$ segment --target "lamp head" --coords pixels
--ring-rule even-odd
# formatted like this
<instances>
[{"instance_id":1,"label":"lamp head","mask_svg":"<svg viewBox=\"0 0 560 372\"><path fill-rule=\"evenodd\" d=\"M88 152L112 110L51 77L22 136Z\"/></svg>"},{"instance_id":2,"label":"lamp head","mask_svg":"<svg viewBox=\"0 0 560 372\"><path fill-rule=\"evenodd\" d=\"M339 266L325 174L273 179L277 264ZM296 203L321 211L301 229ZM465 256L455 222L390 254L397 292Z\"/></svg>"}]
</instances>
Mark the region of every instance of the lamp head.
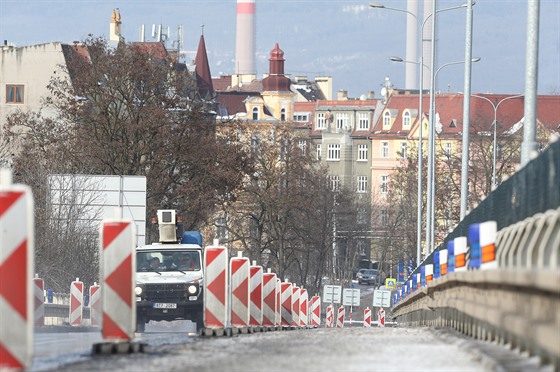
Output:
<instances>
[{"instance_id":1,"label":"lamp head","mask_svg":"<svg viewBox=\"0 0 560 372\"><path fill-rule=\"evenodd\" d=\"M477 62L481 60L481 58L479 57L475 57L470 61L475 62Z\"/></svg>"},{"instance_id":2,"label":"lamp head","mask_svg":"<svg viewBox=\"0 0 560 372\"><path fill-rule=\"evenodd\" d=\"M368 5L372 8L384 8L386 7L382 4L376 3L371 3Z\"/></svg>"},{"instance_id":3,"label":"lamp head","mask_svg":"<svg viewBox=\"0 0 560 372\"><path fill-rule=\"evenodd\" d=\"M403 62L403 59L399 57L395 56L393 56L389 57L390 60L394 62Z\"/></svg>"}]
</instances>

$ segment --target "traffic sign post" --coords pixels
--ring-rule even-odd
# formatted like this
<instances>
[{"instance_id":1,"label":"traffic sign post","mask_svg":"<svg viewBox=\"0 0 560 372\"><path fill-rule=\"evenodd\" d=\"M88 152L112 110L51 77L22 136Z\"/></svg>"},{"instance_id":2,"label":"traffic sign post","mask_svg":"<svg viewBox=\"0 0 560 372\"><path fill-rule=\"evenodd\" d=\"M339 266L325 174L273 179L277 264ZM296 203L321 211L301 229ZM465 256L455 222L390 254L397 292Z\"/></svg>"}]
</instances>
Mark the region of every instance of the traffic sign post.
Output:
<instances>
[{"instance_id":1,"label":"traffic sign post","mask_svg":"<svg viewBox=\"0 0 560 372\"><path fill-rule=\"evenodd\" d=\"M341 286L329 285L325 285L324 288L323 293L323 297L324 303L328 303L332 304L334 303L338 304L341 303L341 298L342 288Z\"/></svg>"},{"instance_id":2,"label":"traffic sign post","mask_svg":"<svg viewBox=\"0 0 560 372\"><path fill-rule=\"evenodd\" d=\"M373 302L373 306L376 307L390 307L391 305L391 291L381 290L375 290L374 293Z\"/></svg>"},{"instance_id":3,"label":"traffic sign post","mask_svg":"<svg viewBox=\"0 0 560 372\"><path fill-rule=\"evenodd\" d=\"M343 305L348 306L350 306L349 318L350 322L350 326L352 326L352 318L353 306L359 306L360 304L360 289L346 288L343 291Z\"/></svg>"}]
</instances>

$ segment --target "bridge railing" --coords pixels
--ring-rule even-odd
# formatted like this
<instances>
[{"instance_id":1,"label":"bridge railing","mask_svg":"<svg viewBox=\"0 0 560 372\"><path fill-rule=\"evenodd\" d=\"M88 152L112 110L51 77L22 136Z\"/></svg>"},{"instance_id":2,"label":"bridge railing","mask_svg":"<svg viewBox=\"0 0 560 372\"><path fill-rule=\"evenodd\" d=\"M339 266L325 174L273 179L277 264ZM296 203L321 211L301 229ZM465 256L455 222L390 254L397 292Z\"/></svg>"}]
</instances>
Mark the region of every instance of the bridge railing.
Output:
<instances>
[{"instance_id":1,"label":"bridge railing","mask_svg":"<svg viewBox=\"0 0 560 372\"><path fill-rule=\"evenodd\" d=\"M552 364L556 370L560 367L560 141L555 141L537 158L533 160L513 176L505 181L484 200L447 236L442 245L436 249L437 255L444 250L453 258L449 243L461 237L466 237L472 225L492 221L496 222L497 232L494 243L495 261L492 269L451 272L431 281L419 278L428 266L432 268L440 262L434 262L434 252L428 256L414 272L399 292L401 296L392 309L393 315L400 324L414 325L449 326L476 338L496 341L541 357L544 362ZM467 261L471 258L467 250Z\"/></svg>"}]
</instances>

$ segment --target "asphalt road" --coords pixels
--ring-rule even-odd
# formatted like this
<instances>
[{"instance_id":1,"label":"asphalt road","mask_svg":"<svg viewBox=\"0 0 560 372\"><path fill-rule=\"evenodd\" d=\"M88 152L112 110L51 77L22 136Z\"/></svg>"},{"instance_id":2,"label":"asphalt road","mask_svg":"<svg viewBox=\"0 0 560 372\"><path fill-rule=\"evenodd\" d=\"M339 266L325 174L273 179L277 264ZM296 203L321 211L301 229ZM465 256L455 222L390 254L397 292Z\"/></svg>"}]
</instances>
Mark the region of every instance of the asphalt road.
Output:
<instances>
[{"instance_id":1,"label":"asphalt road","mask_svg":"<svg viewBox=\"0 0 560 372\"><path fill-rule=\"evenodd\" d=\"M93 357L88 353L82 353L80 360L67 361L49 369L41 370L74 371L181 371L190 370L200 372L229 371L486 371L505 370L512 371L539 370L538 361L520 355L502 346L473 340L453 331L424 328L405 328L393 327L377 328L348 327L341 329L306 329L257 333L227 337L186 337L178 333L158 333L143 335L145 341L152 337L144 353Z\"/></svg>"}]
</instances>

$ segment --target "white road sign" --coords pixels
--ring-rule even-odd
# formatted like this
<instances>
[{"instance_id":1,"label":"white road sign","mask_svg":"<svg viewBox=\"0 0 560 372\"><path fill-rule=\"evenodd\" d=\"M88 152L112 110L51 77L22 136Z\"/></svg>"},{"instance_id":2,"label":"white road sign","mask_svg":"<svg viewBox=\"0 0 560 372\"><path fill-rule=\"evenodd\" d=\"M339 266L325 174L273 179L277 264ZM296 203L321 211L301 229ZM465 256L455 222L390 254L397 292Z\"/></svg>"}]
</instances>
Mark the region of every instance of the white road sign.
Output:
<instances>
[{"instance_id":1,"label":"white road sign","mask_svg":"<svg viewBox=\"0 0 560 372\"><path fill-rule=\"evenodd\" d=\"M374 291L373 302L373 306L376 307L390 307L391 305L391 291L383 290L376 290Z\"/></svg>"},{"instance_id":2,"label":"white road sign","mask_svg":"<svg viewBox=\"0 0 560 372\"><path fill-rule=\"evenodd\" d=\"M360 289L345 288L343 291L343 305L348 306L359 306L360 304Z\"/></svg>"},{"instance_id":3,"label":"white road sign","mask_svg":"<svg viewBox=\"0 0 560 372\"><path fill-rule=\"evenodd\" d=\"M323 303L334 303L338 304L341 303L341 298L342 286L326 285L324 287L322 302L323 300Z\"/></svg>"}]
</instances>

